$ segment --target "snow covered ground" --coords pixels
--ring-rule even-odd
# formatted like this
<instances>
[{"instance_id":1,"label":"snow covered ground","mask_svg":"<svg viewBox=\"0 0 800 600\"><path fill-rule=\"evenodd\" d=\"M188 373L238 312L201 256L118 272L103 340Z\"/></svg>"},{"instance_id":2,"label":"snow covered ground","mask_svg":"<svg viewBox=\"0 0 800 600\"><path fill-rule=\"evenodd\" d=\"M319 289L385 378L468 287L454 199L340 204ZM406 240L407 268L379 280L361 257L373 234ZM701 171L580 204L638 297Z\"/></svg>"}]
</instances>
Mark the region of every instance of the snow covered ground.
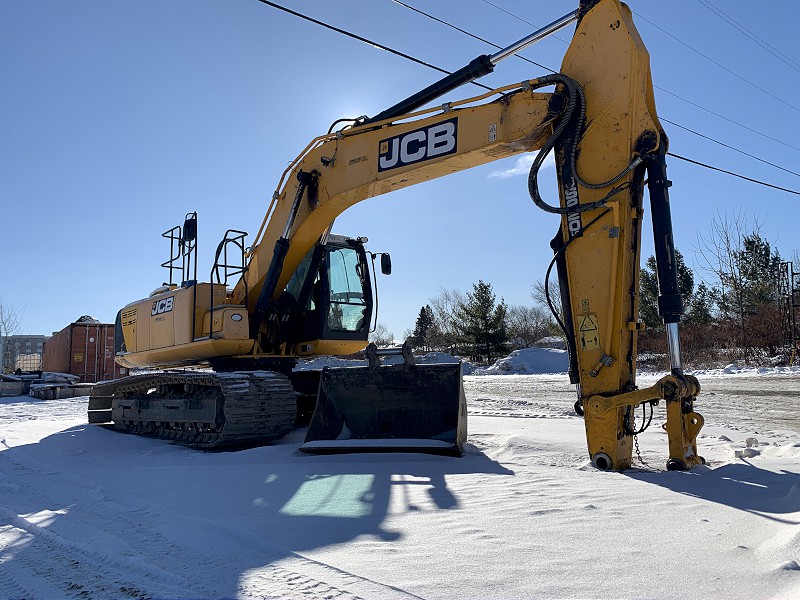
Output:
<instances>
[{"instance_id":1,"label":"snow covered ground","mask_svg":"<svg viewBox=\"0 0 800 600\"><path fill-rule=\"evenodd\" d=\"M369 599L510 598L800 598L800 372L776 370L703 374L697 408L707 419L698 444L709 465L686 472L665 472L666 438L658 420L639 438L644 463L624 473L595 471L588 463L582 421L572 412L574 393L564 374L466 376L470 434L467 454L462 459L414 454L311 456L297 452L304 432L297 430L276 446L226 453L202 453L161 441L126 435L85 423L86 398L40 401L24 397L0 399L0 598L365 598ZM639 378L643 386L656 379L656 375Z\"/></svg>"}]
</instances>

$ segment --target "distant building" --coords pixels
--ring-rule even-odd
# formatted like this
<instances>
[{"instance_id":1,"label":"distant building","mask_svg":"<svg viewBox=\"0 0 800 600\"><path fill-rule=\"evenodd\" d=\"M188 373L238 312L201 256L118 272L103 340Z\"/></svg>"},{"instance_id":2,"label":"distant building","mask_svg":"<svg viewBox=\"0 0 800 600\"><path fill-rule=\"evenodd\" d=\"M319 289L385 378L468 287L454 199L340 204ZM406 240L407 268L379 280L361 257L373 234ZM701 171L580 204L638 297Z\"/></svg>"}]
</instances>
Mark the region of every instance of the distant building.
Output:
<instances>
[{"instance_id":1,"label":"distant building","mask_svg":"<svg viewBox=\"0 0 800 600\"><path fill-rule=\"evenodd\" d=\"M16 369L29 370L37 370L41 369L44 344L49 337L44 335L12 335L3 337L3 358L2 365L5 371L12 371Z\"/></svg>"},{"instance_id":2,"label":"distant building","mask_svg":"<svg viewBox=\"0 0 800 600\"><path fill-rule=\"evenodd\" d=\"M561 349L566 349L566 342L564 338L557 336L550 336L539 339L536 343L535 341L534 347L542 348Z\"/></svg>"}]
</instances>

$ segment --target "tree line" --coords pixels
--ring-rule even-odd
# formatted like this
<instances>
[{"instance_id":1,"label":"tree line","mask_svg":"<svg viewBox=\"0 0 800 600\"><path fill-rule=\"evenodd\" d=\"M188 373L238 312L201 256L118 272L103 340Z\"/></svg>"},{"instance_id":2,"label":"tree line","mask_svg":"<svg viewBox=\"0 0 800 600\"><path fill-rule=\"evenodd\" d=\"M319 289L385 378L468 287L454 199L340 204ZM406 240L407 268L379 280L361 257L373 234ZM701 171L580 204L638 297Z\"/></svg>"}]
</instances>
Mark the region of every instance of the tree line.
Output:
<instances>
[{"instance_id":1,"label":"tree line","mask_svg":"<svg viewBox=\"0 0 800 600\"><path fill-rule=\"evenodd\" d=\"M785 261L776 247L764 238L759 222L751 223L738 214L733 216L717 215L712 222L708 233L700 236L694 254L698 267L696 272L687 267L681 253L676 250L676 257L679 286L684 303L681 337L685 357L690 361L704 364L741 359L757 362L780 357L788 342L786 315L781 309L784 292L779 285L780 275L787 262L793 262L795 272L800 272L800 253L795 249L791 261ZM665 350L666 344L657 310L658 287L654 258L650 256L640 274L640 318L648 327L639 341L640 352L650 352L660 356Z\"/></svg>"},{"instance_id":2,"label":"tree line","mask_svg":"<svg viewBox=\"0 0 800 600\"><path fill-rule=\"evenodd\" d=\"M516 349L531 347L538 341L547 336L557 335L557 328L550 312L539 305L507 305L503 298L498 299L490 283L480 280L472 286L472 290L464 293L458 290L443 290L420 309L413 330L407 330L404 336L415 349L422 351L445 351L455 355L468 357L474 362L490 363ZM392 343L393 336L380 324L371 338L378 345ZM536 289L531 294L536 301Z\"/></svg>"},{"instance_id":3,"label":"tree line","mask_svg":"<svg viewBox=\"0 0 800 600\"><path fill-rule=\"evenodd\" d=\"M682 253L676 249L678 283L684 304L681 333L684 356L688 363L702 364L739 359L758 360L779 355L786 342L784 315L780 308L779 276L785 263L777 248L764 238L758 223L750 225L739 214L732 217L718 215L711 224L709 233L699 236L694 253L697 271L688 268ZM534 282L531 292L532 305L508 306L502 298L498 300L490 283L479 280L468 293L443 289L419 310L414 329L406 331L404 336L417 349L423 351L447 351L476 361L489 363L515 349L530 347L546 336L563 336L545 302L545 282ZM647 328L639 335L639 353L663 367L666 360L666 341L663 324L658 312L658 286L655 257L649 256L640 272L640 295L639 318ZM381 325L372 340L378 343L391 343L393 337ZM792 257L796 273L800 271L800 254L796 249ZM550 297L558 299L558 283L550 282Z\"/></svg>"}]
</instances>

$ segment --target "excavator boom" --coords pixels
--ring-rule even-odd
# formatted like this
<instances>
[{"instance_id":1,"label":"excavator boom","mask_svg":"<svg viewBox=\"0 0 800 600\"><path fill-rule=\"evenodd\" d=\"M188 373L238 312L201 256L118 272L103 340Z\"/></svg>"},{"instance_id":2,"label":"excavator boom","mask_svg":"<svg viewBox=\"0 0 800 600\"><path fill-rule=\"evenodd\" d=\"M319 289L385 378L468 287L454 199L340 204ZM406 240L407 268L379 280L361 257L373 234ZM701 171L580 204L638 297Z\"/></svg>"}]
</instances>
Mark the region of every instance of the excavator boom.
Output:
<instances>
[{"instance_id":1,"label":"excavator boom","mask_svg":"<svg viewBox=\"0 0 800 600\"><path fill-rule=\"evenodd\" d=\"M331 246L331 226L339 214L363 200L520 153L538 151L529 175L529 190L535 205L560 217L560 225L551 245L559 281L561 308L556 311L569 345L571 381L578 386L578 409L584 411L590 456L598 468L629 468L634 436L642 430L635 425L634 409L666 400L671 468L688 468L701 462L695 441L703 420L692 408L700 385L682 371L677 329L682 307L677 287L665 157L668 141L656 113L647 51L633 23L630 10L617 0L581 0L578 10L495 54L478 57L462 69L369 119L356 119L343 129L314 138L284 171L234 289L228 294L225 285L189 283L123 309L120 320L127 347L119 359L133 365L167 365L200 359L227 370L269 368L269 362L346 350L364 341L372 313L372 298L362 239L346 238ZM414 423L421 439L445 439L458 454L467 434L460 366L453 364L442 373L406 361L402 367L385 367L371 361L370 368L323 372L306 448L339 446L359 440L414 439ZM638 323L638 283L645 175L648 179L661 294L659 305L666 324L673 362L671 374L647 390L638 390L635 379ZM575 19L578 24L559 73L534 78L461 101L420 109L438 96L491 71L500 60ZM550 152L555 152L560 198L552 203L539 196L539 169ZM336 281L336 269L348 274L343 290ZM206 285L203 302L196 301L198 285ZM446 406L430 426L425 418ZM440 384L426 388L426 379Z\"/></svg>"}]
</instances>

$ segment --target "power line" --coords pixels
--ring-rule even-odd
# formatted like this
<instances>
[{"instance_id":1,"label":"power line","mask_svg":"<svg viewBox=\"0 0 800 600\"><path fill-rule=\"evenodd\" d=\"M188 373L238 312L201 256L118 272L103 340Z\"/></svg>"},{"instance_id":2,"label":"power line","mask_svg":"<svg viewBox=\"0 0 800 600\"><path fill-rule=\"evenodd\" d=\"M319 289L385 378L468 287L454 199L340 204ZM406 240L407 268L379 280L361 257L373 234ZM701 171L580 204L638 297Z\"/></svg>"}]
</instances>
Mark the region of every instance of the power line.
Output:
<instances>
[{"instance_id":1,"label":"power line","mask_svg":"<svg viewBox=\"0 0 800 600\"><path fill-rule=\"evenodd\" d=\"M648 23L663 33L707 60L756 89L766 94L782 103L793 110L800 112L800 108L767 91L764 87L756 84L693 47L679 38L658 25L654 23L638 13L634 12L638 18Z\"/></svg>"},{"instance_id":2,"label":"power line","mask_svg":"<svg viewBox=\"0 0 800 600\"><path fill-rule=\"evenodd\" d=\"M378 48L392 53L417 63L450 75L450 72L426 62L368 39L302 14L267 0L257 0L260 2L316 24L371 45ZM798 195L800 195L800 191L791 190L748 177L668 152L669 155L687 162L736 177L775 189ZM487 86L473 82L472 83L491 91ZM733 149L746 154L734 147ZM717 142L712 138L706 138L711 140ZM405 6L402 2L396 2Z\"/></svg>"},{"instance_id":3,"label":"power line","mask_svg":"<svg viewBox=\"0 0 800 600\"><path fill-rule=\"evenodd\" d=\"M467 31L417 8L398 0L391 0L395 3L437 22L453 29L493 47L501 50L503 47L481 37ZM546 66L524 57L519 54L514 54L519 58L540 68L551 72L552 73L556 73L556 71Z\"/></svg>"},{"instance_id":4,"label":"power line","mask_svg":"<svg viewBox=\"0 0 800 600\"><path fill-rule=\"evenodd\" d=\"M800 177L800 173L791 170L766 160L708 136L681 125L662 117L662 120L691 133L759 161L794 175ZM446 26L454 29L472 38L480 41L494 47L500 48L500 46L492 42L454 25L446 21L414 7L400 0L391 0L395 3L424 16ZM516 56L521 59L545 69L555 72L551 69L517 54ZM496 7L500 10L512 16L516 16L510 12L495 5L487 0L483 0L488 4ZM702 108L694 103L670 92L667 92L680 99ZM786 144L791 147L800 150L800 148ZM760 133L753 129L747 128L756 133ZM528 24L535 28L535 24ZM717 115L723 118L722 115Z\"/></svg>"},{"instance_id":5,"label":"power line","mask_svg":"<svg viewBox=\"0 0 800 600\"><path fill-rule=\"evenodd\" d=\"M800 147L791 144L763 133L755 129L745 125L721 114L705 107L657 85L652 86L664 93L672 96L697 108L735 125L750 132L777 143L795 150L800 151Z\"/></svg>"},{"instance_id":6,"label":"power line","mask_svg":"<svg viewBox=\"0 0 800 600\"><path fill-rule=\"evenodd\" d=\"M537 28L538 26L511 12L487 0L482 1L487 4L528 25L532 27ZM553 37L566 44L570 43L557 35L553 35Z\"/></svg>"},{"instance_id":7,"label":"power line","mask_svg":"<svg viewBox=\"0 0 800 600\"><path fill-rule=\"evenodd\" d=\"M663 92L712 115L764 138L792 149L800 151L800 146L796 146L750 127L702 105L692 101L657 85L652 86L659 91ZM398 0L392 1L445 25L492 46L496 48L500 46L436 17ZM537 25L487 0L482 0L487 4L508 15L533 27ZM553 73L557 72L546 65L541 65L521 55L515 55L523 60L536 65ZM565 44L569 45L568 41L554 35L553 37ZM717 142L713 138L707 138ZM684 128L690 131L692 129Z\"/></svg>"},{"instance_id":8,"label":"power line","mask_svg":"<svg viewBox=\"0 0 800 600\"><path fill-rule=\"evenodd\" d=\"M391 53L421 65L428 67L445 74L449 75L453 72L444 69L402 52L353 33L318 20L311 17L275 3L268 0L256 0L264 4L326 28L370 45L377 48ZM476 82L470 82L473 84L491 92L492 88Z\"/></svg>"},{"instance_id":9,"label":"power line","mask_svg":"<svg viewBox=\"0 0 800 600\"><path fill-rule=\"evenodd\" d=\"M723 11L711 3L704 0L698 0L702 5L750 39L781 61L794 70L800 73L800 65L796 62L781 52L743 25L728 15Z\"/></svg>"},{"instance_id":10,"label":"power line","mask_svg":"<svg viewBox=\"0 0 800 600\"><path fill-rule=\"evenodd\" d=\"M660 119L674 126L689 132L693 134L713 142L719 145L732 150L756 160L796 176L800 177L800 173L791 170L739 149L733 146L726 144L715 139L688 128L671 121L660 116Z\"/></svg>"},{"instance_id":11,"label":"power line","mask_svg":"<svg viewBox=\"0 0 800 600\"><path fill-rule=\"evenodd\" d=\"M674 97L714 116L729 122L748 131L764 138L792 149L800 151L800 147L796 146L773 137L737 121L702 105L683 97L660 86L654 84L653 87L659 91ZM489 5L515 19L533 27L537 27L536 23L532 23L496 4L487 0L483 0L484 3ZM569 45L569 41L554 35L553 37L564 44ZM549 71L556 72L548 67L542 67ZM524 57L520 56L524 60L529 60ZM648 20L641 17L646 21ZM637 12L637 16L640 16Z\"/></svg>"},{"instance_id":12,"label":"power line","mask_svg":"<svg viewBox=\"0 0 800 600\"><path fill-rule=\"evenodd\" d=\"M768 187L796 195L800 195L800 191L798 191L778 186L762 181L751 178L726 170L675 154L671 152L667 152L668 155L681 160L706 168L733 176L751 182Z\"/></svg>"}]
</instances>

